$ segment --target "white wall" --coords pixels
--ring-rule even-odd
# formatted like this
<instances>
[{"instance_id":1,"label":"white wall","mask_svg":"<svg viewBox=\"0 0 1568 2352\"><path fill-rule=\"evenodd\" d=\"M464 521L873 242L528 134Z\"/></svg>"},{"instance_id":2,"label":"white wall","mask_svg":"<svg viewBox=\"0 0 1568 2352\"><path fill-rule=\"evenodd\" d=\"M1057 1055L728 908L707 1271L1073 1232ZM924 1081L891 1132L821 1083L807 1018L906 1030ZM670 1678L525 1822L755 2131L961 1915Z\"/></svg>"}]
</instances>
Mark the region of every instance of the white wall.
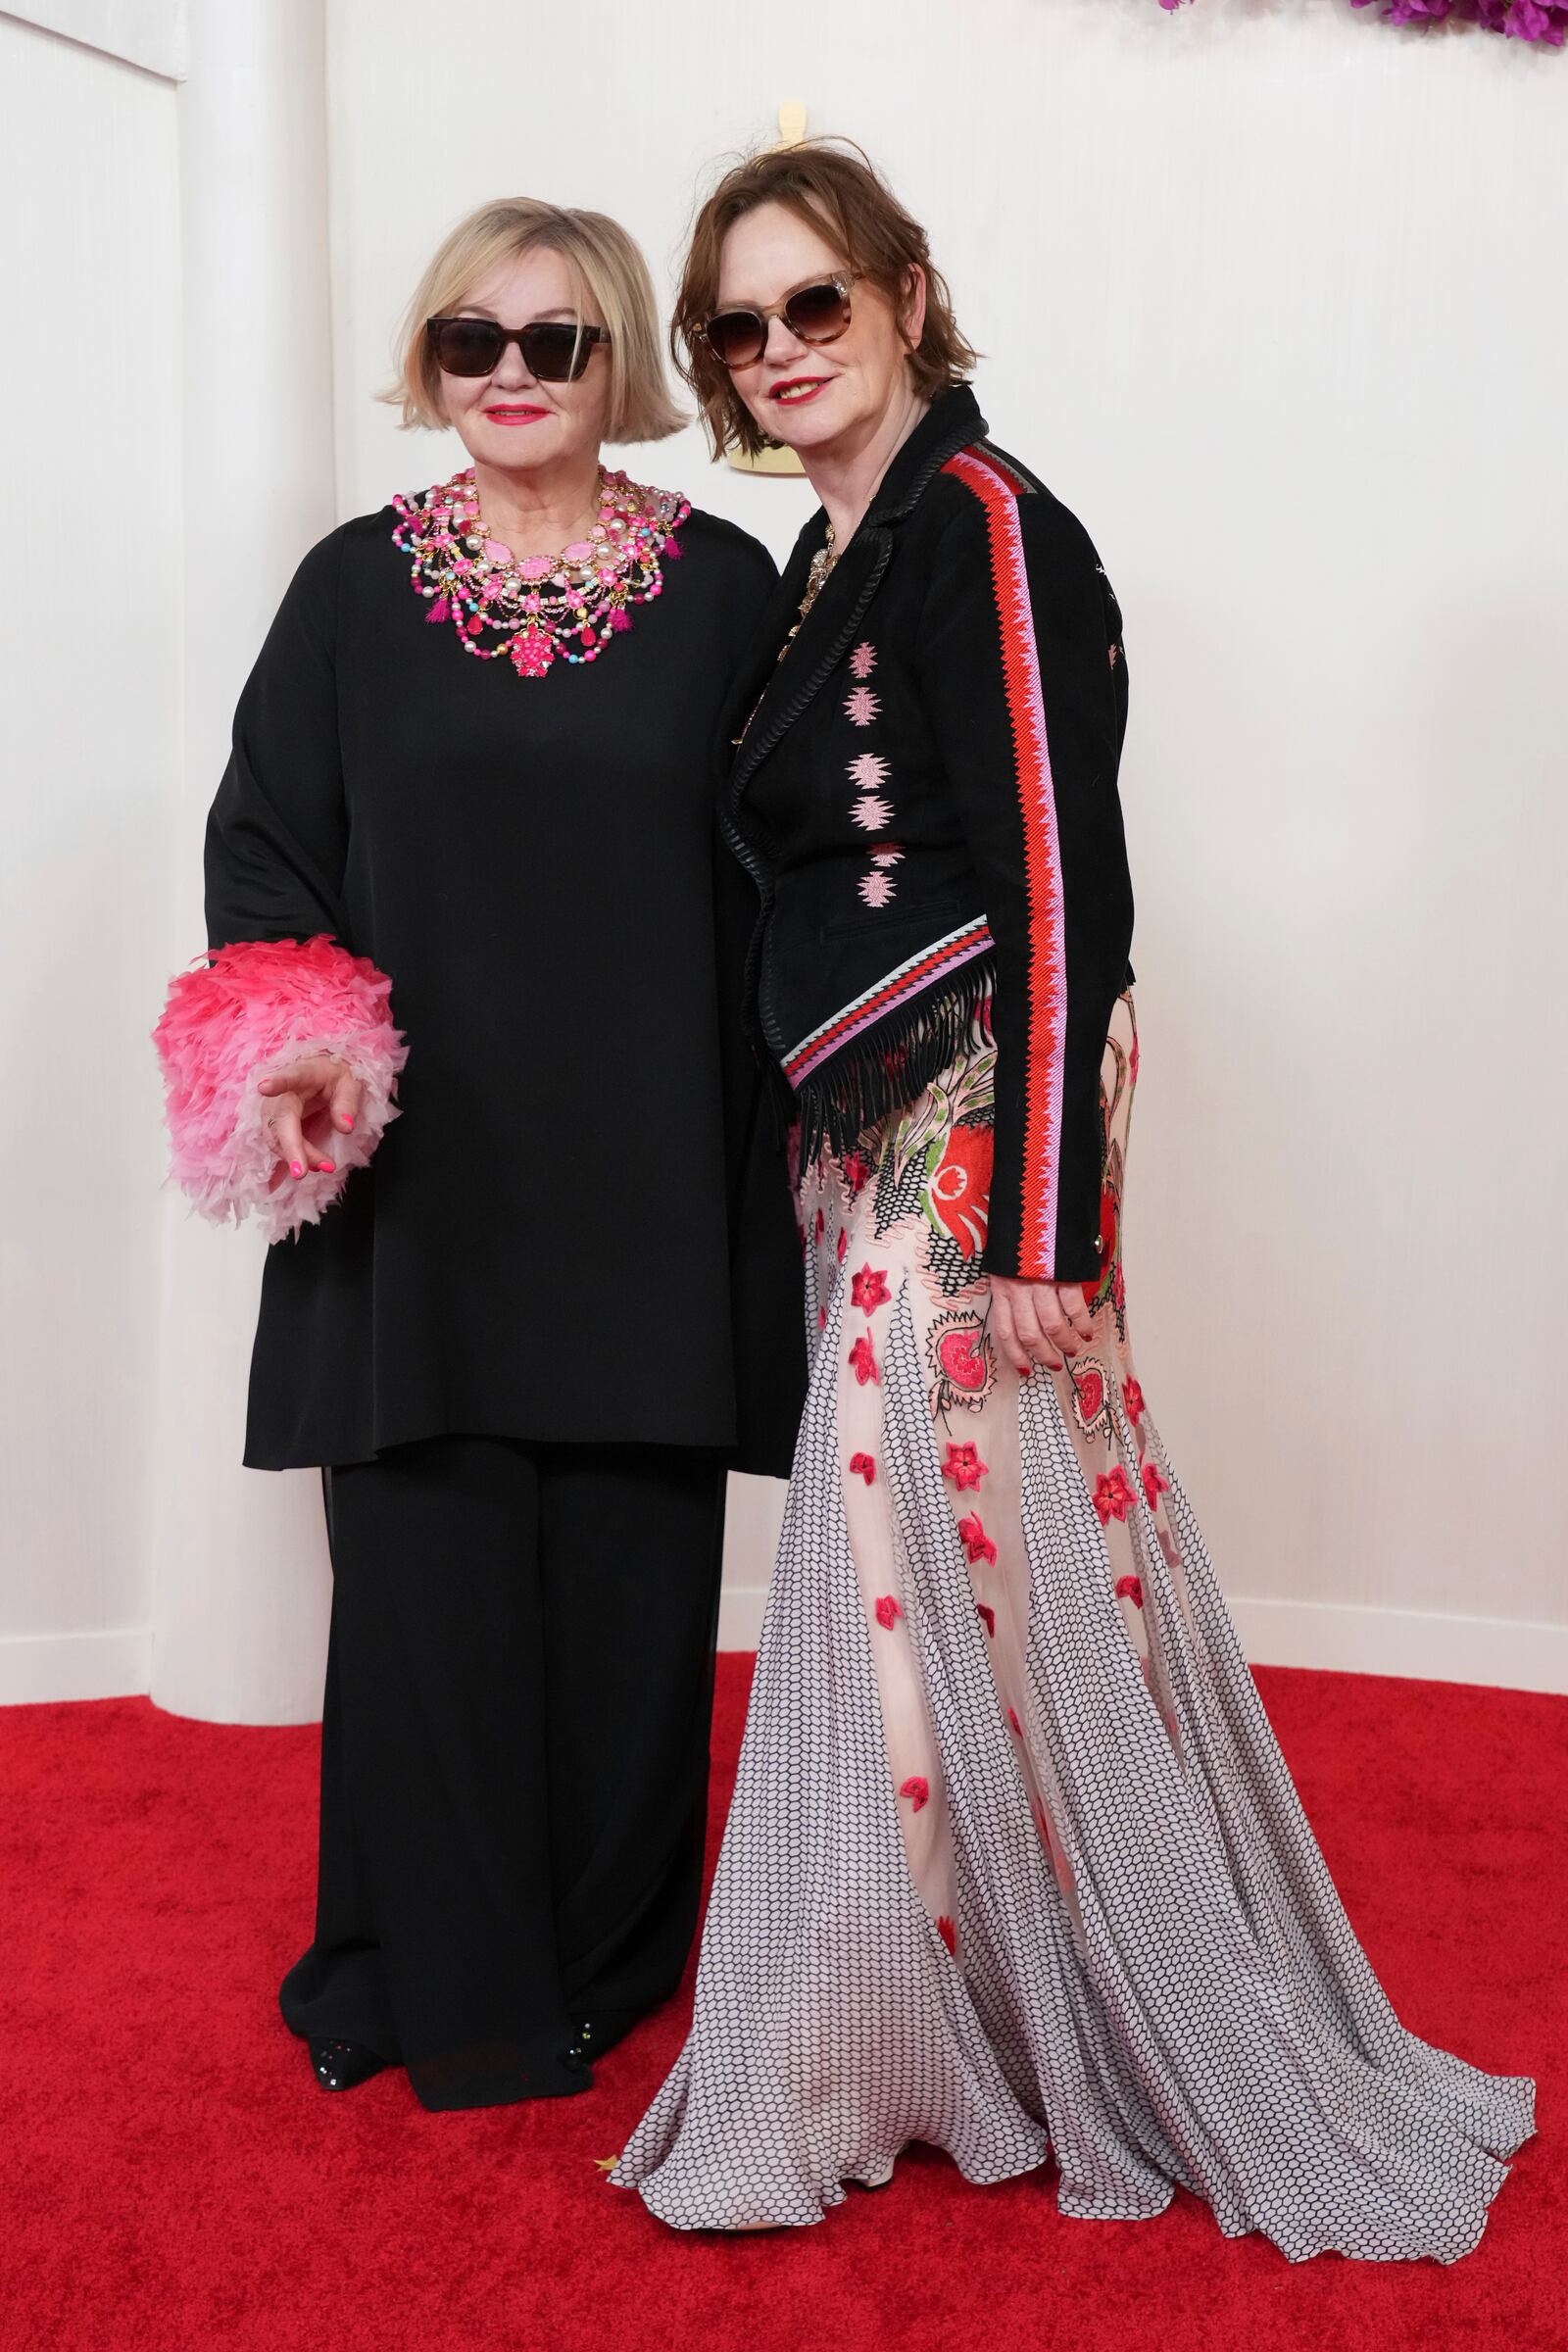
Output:
<instances>
[{"instance_id":1,"label":"white wall","mask_svg":"<svg viewBox=\"0 0 1568 2352\"><path fill-rule=\"evenodd\" d=\"M493 0L326 0L338 511L364 511L457 460L375 406L396 317L436 236L470 203L517 190L602 206L635 229L664 285L709 159L768 134L781 99L863 140L925 219L985 364L980 388L993 424L1087 519L1125 606L1134 698L1124 782L1138 891L1144 1074L1132 1162L1130 1275L1141 1369L1255 1657L1568 1687L1554 1425L1568 1269L1554 1214L1567 1169L1562 994L1548 959L1566 849L1556 655L1564 610L1561 261L1568 210L1560 154L1568 61L1471 31L1406 36L1340 0L1203 0L1170 18L1150 0L811 0L753 15L695 2L568 16ZM3 1634L96 1634L133 1622L151 1588L145 1455L155 1436L175 1477L183 1555L234 1527L238 1398L249 1318L185 1376L226 1386L234 1428L149 1427L160 1227L146 1028L168 956L172 874L187 889L199 845L169 796L178 749L172 523L157 503L136 523L148 594L122 601L94 686L20 598L22 747L7 940L6 1336L0 1440L14 1447ZM7 287L121 323L94 368L7 377L7 463L70 482L69 530L25 500L18 523L44 577L126 533L125 485L170 479L174 345L172 134L167 86L0 23L5 161L27 211L0 210ZM694 432L632 461L786 546L809 502L801 487L711 469ZM275 1592L251 1556L223 1600L279 1681L270 1711L301 1712L317 1667L299 1648L299 1580ZM752 1487L733 1512L727 1638L754 1631L777 1492ZM113 949L110 984L82 947Z\"/></svg>"},{"instance_id":2,"label":"white wall","mask_svg":"<svg viewBox=\"0 0 1568 2352\"><path fill-rule=\"evenodd\" d=\"M147 1688L150 1578L146 1534L160 1258L162 1148L146 1035L164 979L180 747L180 633L177 178L172 86L106 57L0 18L0 270L8 358L0 376L0 446L7 549L0 569L0 660L4 665L4 858L0 861L0 1096L5 1105L0 1166L0 1697Z\"/></svg>"},{"instance_id":3,"label":"white wall","mask_svg":"<svg viewBox=\"0 0 1568 2352\"><path fill-rule=\"evenodd\" d=\"M1478 33L1407 36L1338 0L1205 0L1170 19L1150 0L833 0L754 20L692 3L602 15L336 0L329 41L340 496L356 511L435 476L453 453L375 407L392 323L432 242L456 214L490 194L524 191L610 209L635 229L666 285L696 181L715 155L767 135L781 99L804 100L811 128L858 135L925 220L985 366L979 387L993 426L1086 518L1117 586L1127 620L1133 714L1123 778L1140 906L1137 961L1146 1054L1131 1171L1130 1280L1145 1381L1257 1654L1568 1685L1563 1544L1551 1431L1568 1272L1551 1207L1565 1190L1564 1019L1553 952L1566 856L1560 689L1568 474L1558 402L1568 355L1556 286L1568 219L1561 150L1566 62ZM809 503L802 489L711 468L694 431L641 461L785 549ZM741 1496L728 1624L754 1622L776 1494ZM410 168L416 123L474 99L438 171Z\"/></svg>"}]
</instances>

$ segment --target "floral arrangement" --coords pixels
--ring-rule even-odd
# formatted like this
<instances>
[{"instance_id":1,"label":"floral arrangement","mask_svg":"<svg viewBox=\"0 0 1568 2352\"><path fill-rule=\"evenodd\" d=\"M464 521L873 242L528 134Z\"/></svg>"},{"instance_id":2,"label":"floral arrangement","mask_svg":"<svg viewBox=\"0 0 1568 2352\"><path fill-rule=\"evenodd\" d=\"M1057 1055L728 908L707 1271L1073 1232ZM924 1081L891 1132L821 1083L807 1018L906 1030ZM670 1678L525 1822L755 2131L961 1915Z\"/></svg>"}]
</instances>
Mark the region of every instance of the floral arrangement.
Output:
<instances>
[{"instance_id":1,"label":"floral arrangement","mask_svg":"<svg viewBox=\"0 0 1568 2352\"><path fill-rule=\"evenodd\" d=\"M1388 21L1399 25L1441 22L1448 18L1478 22L1487 29L1509 37L1561 48L1568 37L1568 0L1390 0L1385 12ZM1160 0L1161 7L1170 11L1183 4L1183 0ZM1355 7L1373 6L1376 0L1351 0Z\"/></svg>"}]
</instances>

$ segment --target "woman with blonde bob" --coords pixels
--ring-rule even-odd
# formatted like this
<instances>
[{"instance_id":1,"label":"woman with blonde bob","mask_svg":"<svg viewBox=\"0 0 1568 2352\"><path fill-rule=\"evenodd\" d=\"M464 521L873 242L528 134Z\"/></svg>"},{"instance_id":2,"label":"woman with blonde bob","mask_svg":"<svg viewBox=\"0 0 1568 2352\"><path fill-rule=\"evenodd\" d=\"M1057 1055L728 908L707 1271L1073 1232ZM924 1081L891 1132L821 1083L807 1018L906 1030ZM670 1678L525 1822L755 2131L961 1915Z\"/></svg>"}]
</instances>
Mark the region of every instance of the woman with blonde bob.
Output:
<instances>
[{"instance_id":1,"label":"woman with blonde bob","mask_svg":"<svg viewBox=\"0 0 1568 2352\"><path fill-rule=\"evenodd\" d=\"M469 2107L584 2090L592 2059L677 1984L698 1906L725 1469L786 1469L804 1377L788 1188L736 1024L747 886L711 851L719 711L775 575L764 550L733 527L604 466L601 447L673 432L648 270L626 232L603 216L521 199L484 206L446 238L410 305L399 393L406 424L455 428L469 462L446 480L342 525L305 557L245 689L206 838L207 952L173 986L159 1029L176 1178L205 1215L259 1219L270 1241L249 1398L248 1464L322 1467L334 1581L322 1744L318 1901L314 1941L283 1984L282 2012L331 2091L401 2063L428 2108Z\"/></svg>"},{"instance_id":2,"label":"woman with blonde bob","mask_svg":"<svg viewBox=\"0 0 1568 2352\"><path fill-rule=\"evenodd\" d=\"M994 445L967 379L973 363L923 233L858 151L812 142L733 169L700 214L675 313L684 358L716 442L792 445L823 502L803 532L763 630L724 813L766 910L753 956L753 1026L798 1104L811 1377L733 1800L706 1925L690 2040L613 2175L681 2229L812 2224L856 2182L882 2184L910 2139L945 2148L971 2181L999 2180L1055 2158L1059 2210L1102 2222L1158 2215L1178 2184L1204 2197L1224 2233L1264 2232L1288 2255L1452 2261L1472 2247L1533 2113L1529 2081L1488 2076L1402 2029L1354 1936L1298 1800L1132 1360L1121 1247L1127 1127L1139 1063L1128 962L1133 911L1117 789L1128 675L1119 608L1085 528L1029 468Z\"/></svg>"}]
</instances>

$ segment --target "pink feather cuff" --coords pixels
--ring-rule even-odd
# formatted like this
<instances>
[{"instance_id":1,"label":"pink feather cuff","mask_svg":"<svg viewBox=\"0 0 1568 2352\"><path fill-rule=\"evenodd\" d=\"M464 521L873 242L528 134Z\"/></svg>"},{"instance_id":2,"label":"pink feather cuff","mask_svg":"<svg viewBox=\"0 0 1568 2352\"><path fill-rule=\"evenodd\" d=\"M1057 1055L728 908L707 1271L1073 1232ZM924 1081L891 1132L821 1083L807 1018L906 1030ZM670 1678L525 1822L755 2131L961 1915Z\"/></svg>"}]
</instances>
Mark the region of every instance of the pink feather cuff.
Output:
<instances>
[{"instance_id":1,"label":"pink feather cuff","mask_svg":"<svg viewBox=\"0 0 1568 2352\"><path fill-rule=\"evenodd\" d=\"M390 982L368 958L356 957L321 934L307 941L248 942L218 949L172 980L165 1008L153 1035L166 1086L166 1117L172 1145L171 1177L203 1215L220 1223L255 1212L271 1242L318 1220L339 1197L351 1169L366 1164L397 1110L393 1095L408 1051L389 1018ZM269 1104L258 1082L311 1053L331 1053L363 1082L363 1101L352 1132L332 1136L333 1174L316 1173L268 1189L277 1154L263 1127Z\"/></svg>"}]
</instances>

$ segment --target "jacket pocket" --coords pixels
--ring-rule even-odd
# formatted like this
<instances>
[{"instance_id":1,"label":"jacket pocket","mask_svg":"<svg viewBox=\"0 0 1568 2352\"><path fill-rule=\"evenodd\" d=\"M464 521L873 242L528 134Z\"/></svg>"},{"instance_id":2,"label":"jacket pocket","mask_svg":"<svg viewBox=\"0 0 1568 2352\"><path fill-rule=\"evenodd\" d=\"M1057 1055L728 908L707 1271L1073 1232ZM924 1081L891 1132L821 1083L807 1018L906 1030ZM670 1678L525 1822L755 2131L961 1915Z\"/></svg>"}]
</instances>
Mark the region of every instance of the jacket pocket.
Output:
<instances>
[{"instance_id":1,"label":"jacket pocket","mask_svg":"<svg viewBox=\"0 0 1568 2352\"><path fill-rule=\"evenodd\" d=\"M918 926L925 928L933 938L956 927L961 918L959 903L955 897L924 900L913 906L867 911L863 916L823 923L818 932L822 943L855 938L868 938Z\"/></svg>"}]
</instances>

